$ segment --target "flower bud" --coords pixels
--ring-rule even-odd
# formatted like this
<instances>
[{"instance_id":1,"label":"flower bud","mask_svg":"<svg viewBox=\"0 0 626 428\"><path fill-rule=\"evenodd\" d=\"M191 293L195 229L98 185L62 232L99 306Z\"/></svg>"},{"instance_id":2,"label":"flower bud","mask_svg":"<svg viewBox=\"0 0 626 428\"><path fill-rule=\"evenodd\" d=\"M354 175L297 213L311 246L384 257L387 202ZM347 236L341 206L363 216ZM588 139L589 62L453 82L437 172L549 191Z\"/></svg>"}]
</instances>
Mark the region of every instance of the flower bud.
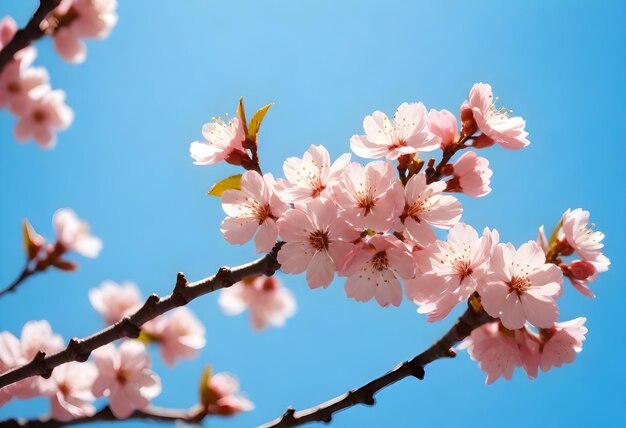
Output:
<instances>
[{"instance_id":1,"label":"flower bud","mask_svg":"<svg viewBox=\"0 0 626 428\"><path fill-rule=\"evenodd\" d=\"M492 146L495 142L495 141L483 133L473 140L472 145L475 148L479 149L488 147Z\"/></svg>"},{"instance_id":2,"label":"flower bud","mask_svg":"<svg viewBox=\"0 0 626 428\"><path fill-rule=\"evenodd\" d=\"M460 111L460 115L462 123L462 134L466 136L470 136L474 134L478 130L478 126L473 116L472 110L468 104L462 104Z\"/></svg>"},{"instance_id":3,"label":"flower bud","mask_svg":"<svg viewBox=\"0 0 626 428\"><path fill-rule=\"evenodd\" d=\"M562 266L562 271L563 269L565 275L574 279L582 281L586 280L596 274L596 270L595 266L591 263L587 261L581 260L576 260L570 264Z\"/></svg>"}]
</instances>

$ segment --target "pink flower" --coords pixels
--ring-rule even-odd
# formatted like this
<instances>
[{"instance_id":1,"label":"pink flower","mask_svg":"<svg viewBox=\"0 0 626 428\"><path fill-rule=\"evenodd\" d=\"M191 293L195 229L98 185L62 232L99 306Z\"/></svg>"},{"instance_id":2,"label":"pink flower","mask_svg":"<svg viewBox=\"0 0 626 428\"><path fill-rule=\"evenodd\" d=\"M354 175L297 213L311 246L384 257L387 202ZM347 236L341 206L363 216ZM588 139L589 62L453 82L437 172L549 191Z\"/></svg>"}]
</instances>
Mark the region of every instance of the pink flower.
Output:
<instances>
[{"instance_id":1,"label":"pink flower","mask_svg":"<svg viewBox=\"0 0 626 428\"><path fill-rule=\"evenodd\" d=\"M102 283L99 288L94 288L89 291L89 301L94 308L104 319L107 324L113 324L134 311L142 304L141 295L136 285L130 281L125 282L120 285L112 281L107 280Z\"/></svg>"},{"instance_id":2,"label":"pink flower","mask_svg":"<svg viewBox=\"0 0 626 428\"><path fill-rule=\"evenodd\" d=\"M205 336L205 329L201 322L197 319L189 309L181 307L166 315L161 316L143 326L143 330L147 333L149 338L159 343L161 355L165 363L169 365L174 365L177 358L185 358L189 359L195 357L200 349L204 347L206 343Z\"/></svg>"},{"instance_id":3,"label":"pink flower","mask_svg":"<svg viewBox=\"0 0 626 428\"><path fill-rule=\"evenodd\" d=\"M412 278L416 272L412 256L407 250L406 246L398 239L393 236L374 235L364 244L356 248L346 261L340 273L348 277L345 286L346 294L350 297L362 302L369 301L373 296L382 308L390 305L399 306L402 299L402 288L397 276L406 279Z\"/></svg>"},{"instance_id":4,"label":"pink flower","mask_svg":"<svg viewBox=\"0 0 626 428\"><path fill-rule=\"evenodd\" d=\"M529 241L517 250L510 244L499 244L494 251L491 261L490 273L486 283L478 286L482 304L487 313L500 319L504 326L510 329L522 328L527 321L537 327L544 328L551 327L558 317L558 308L554 300L560 294L562 282L562 273L560 268L553 264L545 263L545 254L535 241Z\"/></svg>"},{"instance_id":5,"label":"pink flower","mask_svg":"<svg viewBox=\"0 0 626 428\"><path fill-rule=\"evenodd\" d=\"M291 203L306 201L319 196L331 197L329 190L331 186L342 178L345 169L350 161L350 154L343 154L331 165L329 153L324 146L311 145L304 154L302 159L294 157L287 158L283 165L286 180L277 180L277 190L283 201Z\"/></svg>"},{"instance_id":6,"label":"pink flower","mask_svg":"<svg viewBox=\"0 0 626 428\"><path fill-rule=\"evenodd\" d=\"M332 201L324 198L318 198L304 204L297 204L294 210L289 210L278 222L281 236L286 242L278 253L278 261L283 272L295 274L306 271L307 282L311 288L326 287L331 283L335 273L340 267L348 253L353 247L352 241L358 239L360 235L346 224L337 214L337 209Z\"/></svg>"},{"instance_id":7,"label":"pink flower","mask_svg":"<svg viewBox=\"0 0 626 428\"><path fill-rule=\"evenodd\" d=\"M245 151L243 145L245 138L245 133L244 128L238 118L234 118L232 122L225 123L222 119L217 119L211 123L203 124L202 133L207 142L192 142L190 148L190 153L195 165L209 165L217 163L224 160L228 161L229 157L236 156L240 151L242 155Z\"/></svg>"},{"instance_id":8,"label":"pink flower","mask_svg":"<svg viewBox=\"0 0 626 428\"><path fill-rule=\"evenodd\" d=\"M563 273L570 281L575 288L582 294L588 297L594 298L595 296L588 285L591 282L597 277L597 271L593 263L582 260L576 260L569 264L562 263L560 267Z\"/></svg>"},{"instance_id":9,"label":"pink flower","mask_svg":"<svg viewBox=\"0 0 626 428\"><path fill-rule=\"evenodd\" d=\"M278 235L278 228L276 221L287 209L287 205L281 201L275 192L274 187L275 182L271 174L261 175L255 171L249 171L243 174L241 181L241 190L226 190L222 196L222 207L228 217L224 219L221 225L221 230L226 240L232 244L243 244L250 241L256 232L255 243L257 252L269 252L276 242Z\"/></svg>"},{"instance_id":10,"label":"pink flower","mask_svg":"<svg viewBox=\"0 0 626 428\"><path fill-rule=\"evenodd\" d=\"M589 212L579 208L572 211L568 209L563 215L562 220L562 226L565 238L571 247L585 260L593 263L598 272L603 272L607 270L610 263L609 259L602 254L601 249L605 245L600 242L604 239L604 234L598 231L594 231L588 226L589 222Z\"/></svg>"},{"instance_id":11,"label":"pink flower","mask_svg":"<svg viewBox=\"0 0 626 428\"><path fill-rule=\"evenodd\" d=\"M470 226L463 223L459 223L450 230L447 241L438 241L426 249L430 265L428 269L423 269L426 273L406 281L407 297L419 305L418 313L428 314L428 321L433 322L443 319L454 307L458 303L467 299L475 291L479 284L486 276L492 249L498 240L497 230L491 231L486 228L481 236Z\"/></svg>"},{"instance_id":12,"label":"pink flower","mask_svg":"<svg viewBox=\"0 0 626 428\"><path fill-rule=\"evenodd\" d=\"M14 335L6 331L0 332L0 374L5 372L17 366L23 361L22 356L20 342ZM17 395L19 389L23 389L25 385L24 385L23 381L17 383L0 389L0 407ZM25 390L31 390L28 385Z\"/></svg>"},{"instance_id":13,"label":"pink flower","mask_svg":"<svg viewBox=\"0 0 626 428\"><path fill-rule=\"evenodd\" d=\"M384 232L391 228L402 211L404 204L402 187L395 174L393 165L389 162L375 161L363 166L357 163L351 163L347 168L342 181L332 187L332 195L338 206L342 209L341 216L356 228L363 229L368 228L378 232Z\"/></svg>"},{"instance_id":14,"label":"pink flower","mask_svg":"<svg viewBox=\"0 0 626 428\"><path fill-rule=\"evenodd\" d=\"M446 110L439 110L431 109L428 114L428 127L433 134L440 138L441 142L441 147L442 149L453 144L456 140L458 127L456 117L450 112Z\"/></svg>"},{"instance_id":15,"label":"pink flower","mask_svg":"<svg viewBox=\"0 0 626 428\"><path fill-rule=\"evenodd\" d=\"M122 343L117 351L112 343L93 351L94 362L98 370L98 376L93 385L92 390L95 395L108 397L110 409L117 419L124 419L129 417L135 409L143 410L148 407L153 399L161 393L161 382L159 376L152 371L150 358L143 343L133 340L129 340Z\"/></svg>"},{"instance_id":16,"label":"pink flower","mask_svg":"<svg viewBox=\"0 0 626 428\"><path fill-rule=\"evenodd\" d=\"M75 212L70 209L58 209L53 216L53 225L56 232L58 244L64 247L66 250L75 252L85 257L93 258L97 257L102 248L102 241L98 238L90 234L90 228L88 224L76 216Z\"/></svg>"},{"instance_id":17,"label":"pink flower","mask_svg":"<svg viewBox=\"0 0 626 428\"><path fill-rule=\"evenodd\" d=\"M453 171L454 177L446 182L447 186L445 190L449 192L461 192L476 197L481 197L486 195L491 192L490 183L490 178L493 174L492 170L488 168L489 162L486 158L479 157L473 152L465 152L453 165Z\"/></svg>"},{"instance_id":18,"label":"pink flower","mask_svg":"<svg viewBox=\"0 0 626 428\"><path fill-rule=\"evenodd\" d=\"M241 313L247 308L250 312L253 327L257 330L264 330L268 324L278 327L282 327L288 318L294 315L296 308L295 298L290 290L282 286L281 281L274 277L268 277L263 275L254 278L241 281L227 288L222 290L218 301L223 311L229 315L237 315Z\"/></svg>"},{"instance_id":19,"label":"pink flower","mask_svg":"<svg viewBox=\"0 0 626 428\"><path fill-rule=\"evenodd\" d=\"M50 91L50 89L47 85L43 85L29 91L30 100L27 104L27 109L20 112L21 116L18 121L13 132L18 141L25 141L32 138L43 148L52 148L56 143L55 131L64 130L68 128L73 120L74 115L72 110L65 103L65 92L61 90Z\"/></svg>"},{"instance_id":20,"label":"pink flower","mask_svg":"<svg viewBox=\"0 0 626 428\"><path fill-rule=\"evenodd\" d=\"M206 407L209 414L225 416L231 416L237 413L245 411L249 411L253 409L254 405L251 401L239 394L239 382L231 375L227 373L218 373L210 377L208 385L206 385L208 402L203 403Z\"/></svg>"},{"instance_id":21,"label":"pink flower","mask_svg":"<svg viewBox=\"0 0 626 428\"><path fill-rule=\"evenodd\" d=\"M555 323L553 327L541 331L542 336L546 338L542 350L540 364L542 370L547 371L552 367L560 367L564 364L574 362L576 354L582 350L582 344L585 339L585 335L588 330L584 325L586 321L585 317L580 317L573 320L561 323Z\"/></svg>"},{"instance_id":22,"label":"pink flower","mask_svg":"<svg viewBox=\"0 0 626 428\"><path fill-rule=\"evenodd\" d=\"M0 106L5 105L11 113L18 115L26 114L30 108L34 94L36 95L38 91L33 90L40 87L39 91L49 92L50 88L48 85L49 77L46 68L31 68L30 66L35 57L35 50L31 48L20 51L21 57L8 63L2 71L0 75Z\"/></svg>"},{"instance_id":23,"label":"pink flower","mask_svg":"<svg viewBox=\"0 0 626 428\"><path fill-rule=\"evenodd\" d=\"M46 383L46 389L45 393L50 396L52 418L62 422L66 422L76 418L92 416L97 411L93 405L95 398L91 391L94 382L98 374L96 367L90 363L69 362L55 368L51 376L50 381Z\"/></svg>"},{"instance_id":24,"label":"pink flower","mask_svg":"<svg viewBox=\"0 0 626 428\"><path fill-rule=\"evenodd\" d=\"M528 133L524 130L525 126L525 121L520 117L510 117L510 112L502 108L496 108L493 99L492 89L489 84L477 83L470 89L468 106L471 110L474 118L480 130L488 137L505 148L510 149L520 149L531 143L527 139Z\"/></svg>"},{"instance_id":25,"label":"pink flower","mask_svg":"<svg viewBox=\"0 0 626 428\"><path fill-rule=\"evenodd\" d=\"M508 331L501 331L501 326L500 322L493 322L481 326L473 330L470 336L463 341L458 349L467 349L472 359L479 362L481 370L487 373L486 383L491 384L501 376L509 380L511 379L515 368L522 365L522 360L518 344L515 339L515 336Z\"/></svg>"},{"instance_id":26,"label":"pink flower","mask_svg":"<svg viewBox=\"0 0 626 428\"><path fill-rule=\"evenodd\" d=\"M425 173L418 173L409 179L405 187L405 205L403 213L400 217L409 238L420 246L425 247L437 239L432 227L447 229L455 225L461 217L462 209L461 205L455 197L441 194L446 185L440 181L428 185Z\"/></svg>"},{"instance_id":27,"label":"pink flower","mask_svg":"<svg viewBox=\"0 0 626 428\"><path fill-rule=\"evenodd\" d=\"M82 63L86 57L86 48L82 39L86 38L105 39L119 20L116 12L117 4L116 0L63 0L61 4L55 9L54 14L60 23L53 35L55 49L62 58L73 63Z\"/></svg>"},{"instance_id":28,"label":"pink flower","mask_svg":"<svg viewBox=\"0 0 626 428\"><path fill-rule=\"evenodd\" d=\"M428 128L427 115L425 106L421 103L405 103L401 104L394 115L394 123L392 124L387 116L382 112L376 111L370 116L366 116L363 122L365 135L354 135L350 141L352 151L359 156L366 158L380 158L384 156L391 160L396 159L401 155L432 151L439 147L441 140L435 135L431 134Z\"/></svg>"},{"instance_id":29,"label":"pink flower","mask_svg":"<svg viewBox=\"0 0 626 428\"><path fill-rule=\"evenodd\" d=\"M63 349L63 340L61 336L53 333L52 329L48 321L43 320L39 321L30 321L25 324L22 330L20 343L23 362L31 361L40 350L47 354L51 354Z\"/></svg>"}]
</instances>

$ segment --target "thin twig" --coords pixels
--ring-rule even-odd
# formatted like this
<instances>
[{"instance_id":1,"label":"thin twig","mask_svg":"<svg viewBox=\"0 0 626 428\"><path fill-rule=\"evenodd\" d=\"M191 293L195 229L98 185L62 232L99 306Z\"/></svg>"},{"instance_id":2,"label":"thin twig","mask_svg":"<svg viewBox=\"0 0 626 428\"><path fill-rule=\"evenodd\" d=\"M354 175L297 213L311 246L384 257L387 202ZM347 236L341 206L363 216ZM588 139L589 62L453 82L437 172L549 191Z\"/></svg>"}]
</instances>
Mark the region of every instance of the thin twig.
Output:
<instances>
[{"instance_id":1,"label":"thin twig","mask_svg":"<svg viewBox=\"0 0 626 428\"><path fill-rule=\"evenodd\" d=\"M317 406L305 410L297 411L291 407L279 418L258 428L279 428L297 426L311 422L330 422L334 413L358 404L364 404L370 406L375 404L374 395L382 389L402 379L412 376L421 380L424 376L424 367L437 359L456 356L455 352L451 349L454 345L468 336L477 327L494 320L483 311L477 312L471 304L465 312L445 335L425 351L410 360L403 362L387 373L356 389L350 391Z\"/></svg>"},{"instance_id":2,"label":"thin twig","mask_svg":"<svg viewBox=\"0 0 626 428\"><path fill-rule=\"evenodd\" d=\"M270 277L279 267L276 256L283 243L279 241L266 256L253 262L233 268L223 267L214 275L193 283L189 283L183 273L179 273L172 293L164 298L154 294L150 295L143 306L134 313L125 317L116 323L84 339L72 338L65 349L49 356L40 351L29 363L0 374L0 388L32 376L40 375L46 379L50 376L54 368L62 364L73 361L83 362L87 360L92 351L114 341L125 337L134 338L139 336L141 325L177 307L185 305L196 298L222 288L226 288L247 277L264 274Z\"/></svg>"},{"instance_id":3,"label":"thin twig","mask_svg":"<svg viewBox=\"0 0 626 428\"><path fill-rule=\"evenodd\" d=\"M28 268L28 264L23 270L19 276L11 283L7 287L0 291L0 297L15 291L22 282L29 277L37 272Z\"/></svg>"}]
</instances>

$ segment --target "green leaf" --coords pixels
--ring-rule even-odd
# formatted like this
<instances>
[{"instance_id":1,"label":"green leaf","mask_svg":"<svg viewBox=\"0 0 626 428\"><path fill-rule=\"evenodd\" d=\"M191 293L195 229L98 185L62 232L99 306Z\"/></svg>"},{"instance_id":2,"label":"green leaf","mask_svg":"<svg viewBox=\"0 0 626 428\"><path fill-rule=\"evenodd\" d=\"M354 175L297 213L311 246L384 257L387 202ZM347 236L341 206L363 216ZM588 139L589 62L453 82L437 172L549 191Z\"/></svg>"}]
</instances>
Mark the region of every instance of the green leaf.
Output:
<instances>
[{"instance_id":1,"label":"green leaf","mask_svg":"<svg viewBox=\"0 0 626 428\"><path fill-rule=\"evenodd\" d=\"M212 373L212 369L210 365L207 365L204 369L201 375L200 380L199 386L200 404L206 407L212 403L215 399L214 394L209 387L209 385Z\"/></svg>"},{"instance_id":2,"label":"green leaf","mask_svg":"<svg viewBox=\"0 0 626 428\"><path fill-rule=\"evenodd\" d=\"M237 190L241 190L241 180L242 174L238 174L226 178L217 183L208 191L208 195L213 196L221 197L224 192L232 189Z\"/></svg>"},{"instance_id":3,"label":"green leaf","mask_svg":"<svg viewBox=\"0 0 626 428\"><path fill-rule=\"evenodd\" d=\"M260 128L262 122L267 112L273 105L273 102L256 111L252 117L249 124L248 129L248 137L255 140Z\"/></svg>"},{"instance_id":4,"label":"green leaf","mask_svg":"<svg viewBox=\"0 0 626 428\"><path fill-rule=\"evenodd\" d=\"M239 103L237 109L237 113L236 111L237 116L241 122L246 136L247 134L248 136L248 131L247 122L245 114L243 99L243 97L240 97Z\"/></svg>"}]
</instances>

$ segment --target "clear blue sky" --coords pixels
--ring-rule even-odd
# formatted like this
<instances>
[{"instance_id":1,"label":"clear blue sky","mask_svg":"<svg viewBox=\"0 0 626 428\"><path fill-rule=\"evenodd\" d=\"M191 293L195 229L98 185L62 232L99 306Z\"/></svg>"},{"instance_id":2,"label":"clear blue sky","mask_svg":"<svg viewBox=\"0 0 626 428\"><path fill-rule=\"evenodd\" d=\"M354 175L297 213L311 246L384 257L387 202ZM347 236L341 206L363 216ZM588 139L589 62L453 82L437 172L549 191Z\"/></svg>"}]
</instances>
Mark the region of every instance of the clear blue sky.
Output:
<instances>
[{"instance_id":1,"label":"clear blue sky","mask_svg":"<svg viewBox=\"0 0 626 428\"><path fill-rule=\"evenodd\" d=\"M264 169L280 175L283 158L301 155L310 144L325 144L334 157L349 149L349 136L360 132L363 117L377 109L391 113L402 101L422 101L428 106L456 111L474 82L490 82L502 104L526 119L532 145L517 153L494 147L484 152L493 168L492 193L481 200L464 199L464 220L478 228L491 225L516 246L534 237L540 223L550 228L566 208L584 207L607 237L605 250L612 262L611 270L592 285L598 299L587 299L568 287L561 302L562 320L588 316L589 337L576 363L529 380L517 371L513 381L484 386L484 375L466 354L428 366L424 382L408 379L379 394L375 408L356 407L335 416L333 427L459 426L469 420L485 426L616 426L623 417L625 373L622 318L624 297L623 211L626 206L621 175L626 144L622 127L626 113L625 3L620 1L432 2L396 1L132 1L120 1L118 25L106 41L89 43L87 62L77 67L60 61L47 40L39 43L38 64L48 67L54 87L64 88L77 118L53 151L42 151L33 144L19 146L12 137L13 118L0 111L0 283L8 283L22 267L20 223L25 216L46 236L52 237L51 216L58 207L70 207L89 221L105 246L98 260L81 259L77 274L51 272L29 281L18 293L0 300L0 329L18 333L25 321L46 318L63 337L84 336L100 328L102 323L87 301L87 291L105 279L137 281L143 292L169 293L178 270L197 280L225 264L235 265L256 258L253 246L227 246L218 229L223 216L218 200L204 196L211 184L236 170L233 166L196 167L188 156L188 143L201 137L200 127L214 115L232 114L241 94L251 109L275 101L262 128L260 153ZM298 297L299 311L286 327L258 334L251 330L246 317L228 318L219 311L216 294L190 304L207 327L208 344L197 360L182 362L173 371L156 364L165 388L154 404L181 407L195 404L197 378L206 362L236 374L258 409L234 419L208 421L211 427L248 427L277 417L287 406L308 407L356 387L424 349L453 324L453 317L431 325L407 301L398 309L387 309L346 299L341 279L326 290L309 291L303 276L281 276ZM37 415L48 409L44 399L13 403L0 409L0 418ZM10 14L23 26L37 1L2 1L0 15Z\"/></svg>"}]
</instances>

